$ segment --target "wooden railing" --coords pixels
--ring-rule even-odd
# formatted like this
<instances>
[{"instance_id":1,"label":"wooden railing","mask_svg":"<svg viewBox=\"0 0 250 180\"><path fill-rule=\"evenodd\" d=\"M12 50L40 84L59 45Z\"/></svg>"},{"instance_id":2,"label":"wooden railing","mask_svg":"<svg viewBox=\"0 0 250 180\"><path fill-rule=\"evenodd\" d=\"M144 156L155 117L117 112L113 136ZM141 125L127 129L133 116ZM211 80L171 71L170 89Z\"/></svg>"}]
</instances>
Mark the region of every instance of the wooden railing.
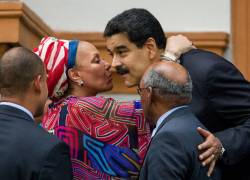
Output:
<instances>
[{"instance_id":1,"label":"wooden railing","mask_svg":"<svg viewBox=\"0 0 250 180\"><path fill-rule=\"evenodd\" d=\"M23 46L31 49L38 45L40 39L44 36L51 35L55 35L52 29L47 26L36 14L23 3L18 1L9 2L5 1L0 2L0 56L4 52L9 48L15 46Z\"/></svg>"},{"instance_id":2,"label":"wooden railing","mask_svg":"<svg viewBox=\"0 0 250 180\"><path fill-rule=\"evenodd\" d=\"M73 32L55 32L48 26L29 8L23 3L18 1L10 2L4 1L6 2L0 1L0 56L9 48L15 46L23 46L32 49L37 46L41 38L45 36L55 36L60 38L69 39L76 39L88 41L96 46L100 51L102 57L107 61L111 62L111 57L107 54L105 45L105 41L103 37L101 32L82 33L82 32L77 33ZM228 34L223 32L192 32L190 33L180 33L185 35L190 38L197 47L209 50L219 54L223 55L224 51L227 46L228 42ZM113 77L114 83L114 88L110 93L135 93L135 88L127 88L125 87L122 79L114 73ZM167 33L168 36L179 33Z\"/></svg>"}]
</instances>

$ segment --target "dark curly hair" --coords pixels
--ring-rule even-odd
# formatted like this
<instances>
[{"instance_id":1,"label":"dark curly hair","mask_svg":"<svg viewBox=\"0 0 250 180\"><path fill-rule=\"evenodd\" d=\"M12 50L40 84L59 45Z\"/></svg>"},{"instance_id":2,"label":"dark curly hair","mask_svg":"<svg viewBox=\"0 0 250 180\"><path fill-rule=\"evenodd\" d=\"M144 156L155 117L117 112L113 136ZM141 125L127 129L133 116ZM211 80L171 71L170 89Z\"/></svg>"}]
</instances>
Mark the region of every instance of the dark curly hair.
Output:
<instances>
[{"instance_id":1,"label":"dark curly hair","mask_svg":"<svg viewBox=\"0 0 250 180\"><path fill-rule=\"evenodd\" d=\"M142 9L135 8L124 11L120 14L119 14L113 18L108 22L104 31L104 37L110 37L113 35L120 33L125 33L130 41L135 44L138 48L142 48L145 43L147 39L151 37L155 39L157 47L160 49L165 49L166 43L166 38L163 30L160 23L159 22L150 12L145 9Z\"/></svg>"}]
</instances>

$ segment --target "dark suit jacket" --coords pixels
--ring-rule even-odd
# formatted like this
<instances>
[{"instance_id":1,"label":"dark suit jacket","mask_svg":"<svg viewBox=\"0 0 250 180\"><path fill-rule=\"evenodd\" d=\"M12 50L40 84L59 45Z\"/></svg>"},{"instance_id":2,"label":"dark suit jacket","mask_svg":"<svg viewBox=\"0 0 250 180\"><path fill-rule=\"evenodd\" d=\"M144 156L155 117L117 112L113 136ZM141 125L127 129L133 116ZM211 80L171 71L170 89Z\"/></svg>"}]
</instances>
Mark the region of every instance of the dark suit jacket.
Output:
<instances>
[{"instance_id":1,"label":"dark suit jacket","mask_svg":"<svg viewBox=\"0 0 250 180\"><path fill-rule=\"evenodd\" d=\"M34 121L29 115L22 111L13 107L5 105L0 105L0 178L2 180L68 180L72 179L72 172L71 163L69 155L69 149L67 145L53 136L48 134L41 128L35 126Z\"/></svg>"},{"instance_id":2,"label":"dark suit jacket","mask_svg":"<svg viewBox=\"0 0 250 180\"><path fill-rule=\"evenodd\" d=\"M214 173L209 179L206 174L208 169L205 167L203 167L198 159L198 151L197 146L202 143L203 139L197 132L197 127L204 127L191 112L188 107L183 107L173 112L163 121L155 135L151 141L150 145L143 164L140 174L140 180L159 180L163 179L176 180L197 180L216 179L220 179L220 173L218 168L216 168Z\"/></svg>"},{"instance_id":3,"label":"dark suit jacket","mask_svg":"<svg viewBox=\"0 0 250 180\"><path fill-rule=\"evenodd\" d=\"M226 175L225 179L250 180L250 157L249 159L250 151L250 85L248 81L247 82L235 66L223 58L213 53L197 49L198 50L192 50L181 57L181 63L190 73L193 83L193 99L191 105L191 110L205 126L219 138L227 151L223 157L223 163L231 166L227 166L224 175Z\"/></svg>"}]
</instances>

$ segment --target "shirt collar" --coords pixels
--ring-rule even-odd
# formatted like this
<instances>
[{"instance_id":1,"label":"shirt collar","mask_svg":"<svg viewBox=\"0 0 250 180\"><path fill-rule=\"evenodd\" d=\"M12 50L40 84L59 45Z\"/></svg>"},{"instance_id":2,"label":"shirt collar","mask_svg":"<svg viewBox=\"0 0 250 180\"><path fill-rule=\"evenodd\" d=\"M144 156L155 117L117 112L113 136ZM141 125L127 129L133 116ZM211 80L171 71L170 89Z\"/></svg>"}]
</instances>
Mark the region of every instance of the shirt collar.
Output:
<instances>
[{"instance_id":1,"label":"shirt collar","mask_svg":"<svg viewBox=\"0 0 250 180\"><path fill-rule=\"evenodd\" d=\"M167 118L170 114L178 109L185 107L188 107L185 105L183 106L179 106L172 109L166 112L162 115L161 116L158 120L156 124L156 126L153 131L151 137L152 139L153 137L157 131L159 127L163 121L163 120Z\"/></svg>"},{"instance_id":2,"label":"shirt collar","mask_svg":"<svg viewBox=\"0 0 250 180\"><path fill-rule=\"evenodd\" d=\"M14 103L10 102L0 102L0 105L5 105L13 107L18 109L21 110L27 114L34 120L34 118L32 114L29 110L24 107Z\"/></svg>"}]
</instances>

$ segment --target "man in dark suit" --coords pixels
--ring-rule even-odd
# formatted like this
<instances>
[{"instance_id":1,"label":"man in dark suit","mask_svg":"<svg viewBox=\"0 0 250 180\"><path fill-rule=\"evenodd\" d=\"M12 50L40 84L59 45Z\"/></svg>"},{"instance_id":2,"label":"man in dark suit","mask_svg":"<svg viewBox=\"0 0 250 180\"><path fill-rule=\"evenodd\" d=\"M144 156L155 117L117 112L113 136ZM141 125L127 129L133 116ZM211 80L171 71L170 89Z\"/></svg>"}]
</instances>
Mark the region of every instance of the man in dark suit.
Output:
<instances>
[{"instance_id":1,"label":"man in dark suit","mask_svg":"<svg viewBox=\"0 0 250 180\"><path fill-rule=\"evenodd\" d=\"M248 171L250 155L250 86L235 66L221 57L209 52L196 49L183 55L180 60L183 65L190 73L193 83L193 99L191 103L191 110L209 130L216 134L214 135L205 130L199 129L199 131L207 140L198 147L203 151L199 157L204 165L210 165L209 175L216 161L220 157L221 161L225 167L223 174L226 180L231 179L250 179L250 171ZM127 87L137 86L142 75L148 66L154 62L159 61L160 56L163 55L166 47L166 37L160 24L156 18L145 9L129 9L111 19L106 26L104 33L106 40L107 49L113 58L112 65L116 70L118 74L121 74ZM169 51L165 54L168 60L176 60L173 54L177 52L186 52L188 48L183 51L174 46L175 48L172 55ZM171 43L168 41L167 46Z\"/></svg>"},{"instance_id":2,"label":"man in dark suit","mask_svg":"<svg viewBox=\"0 0 250 180\"><path fill-rule=\"evenodd\" d=\"M186 180L220 179L220 174L219 169L215 168L213 175L210 177L207 176L207 168L203 167L197 158L198 154L198 149L196 148L203 140L202 136L196 131L197 127L204 127L193 114L187 106L190 102L192 98L192 81L187 71L182 66L177 63L168 61L161 61L150 66L143 76L139 88L143 108L146 119L151 125L155 126L152 135L152 139L145 158L140 174L140 180L151 180L153 179L158 180L163 179Z\"/></svg>"},{"instance_id":3,"label":"man in dark suit","mask_svg":"<svg viewBox=\"0 0 250 180\"><path fill-rule=\"evenodd\" d=\"M193 112L201 121L220 141L223 145L226 151L221 160L224 165L224 170L223 179L237 179L241 180L250 179L249 168L250 157L249 154L250 143L249 139L250 119L250 83L248 82L234 65L225 59L213 53L206 51L197 49L193 49L188 52L183 54L180 59L180 63L188 70L192 79L195 83L193 89L193 99L190 106ZM167 53L181 54L187 46L181 36L173 36L168 39L169 43L166 48L168 52ZM211 152L213 147L212 142L205 142L199 146L203 146L202 150L210 146ZM207 131L201 130L199 131L208 137L213 135ZM209 156L209 151L208 154L204 153L203 156Z\"/></svg>"},{"instance_id":4,"label":"man in dark suit","mask_svg":"<svg viewBox=\"0 0 250 180\"><path fill-rule=\"evenodd\" d=\"M67 145L53 136L48 134L41 128L36 126L33 116L40 116L43 112L43 108L48 94L46 81L47 77L45 69L41 60L37 55L23 47L17 47L6 52L2 57L0 61L0 92L1 96L0 109L0 179L7 180L68 180L72 179L72 172L71 163L69 155L69 149Z\"/></svg>"}]
</instances>

